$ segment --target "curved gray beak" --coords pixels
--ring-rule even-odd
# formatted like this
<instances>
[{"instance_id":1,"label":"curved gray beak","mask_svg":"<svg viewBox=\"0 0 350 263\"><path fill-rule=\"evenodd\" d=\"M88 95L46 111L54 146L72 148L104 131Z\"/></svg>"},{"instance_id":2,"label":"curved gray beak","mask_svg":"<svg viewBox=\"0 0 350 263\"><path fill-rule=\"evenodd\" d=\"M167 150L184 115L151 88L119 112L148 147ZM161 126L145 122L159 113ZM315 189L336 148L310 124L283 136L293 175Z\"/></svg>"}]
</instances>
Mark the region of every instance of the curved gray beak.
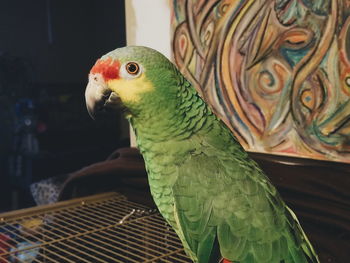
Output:
<instances>
[{"instance_id":1,"label":"curved gray beak","mask_svg":"<svg viewBox=\"0 0 350 263\"><path fill-rule=\"evenodd\" d=\"M87 109L90 115L93 119L97 118L99 115L108 112L114 112L122 108L121 104L122 105L120 97L114 92L110 90L104 81L100 74L89 74L89 81L85 91L85 97Z\"/></svg>"}]
</instances>

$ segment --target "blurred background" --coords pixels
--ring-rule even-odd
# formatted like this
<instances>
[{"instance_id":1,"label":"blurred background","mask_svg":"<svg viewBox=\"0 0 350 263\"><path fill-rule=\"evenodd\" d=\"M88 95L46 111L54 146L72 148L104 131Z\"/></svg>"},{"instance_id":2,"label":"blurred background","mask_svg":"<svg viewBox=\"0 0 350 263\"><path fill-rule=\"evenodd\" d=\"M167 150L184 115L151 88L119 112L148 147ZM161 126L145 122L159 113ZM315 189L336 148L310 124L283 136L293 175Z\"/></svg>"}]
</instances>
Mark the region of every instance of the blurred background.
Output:
<instances>
[{"instance_id":1,"label":"blurred background","mask_svg":"<svg viewBox=\"0 0 350 263\"><path fill-rule=\"evenodd\" d=\"M13 1L3 1L0 11L0 32L1 36L0 47L0 212L35 205L28 188L31 183L47 178L74 171L84 166L104 159L116 148L129 145L128 124L119 116L113 121L94 122L87 113L84 98L84 93L89 70L99 57L109 51L124 45L126 41L124 1L120 0L61 1L49 0L25 1L17 0Z\"/></svg>"}]
</instances>

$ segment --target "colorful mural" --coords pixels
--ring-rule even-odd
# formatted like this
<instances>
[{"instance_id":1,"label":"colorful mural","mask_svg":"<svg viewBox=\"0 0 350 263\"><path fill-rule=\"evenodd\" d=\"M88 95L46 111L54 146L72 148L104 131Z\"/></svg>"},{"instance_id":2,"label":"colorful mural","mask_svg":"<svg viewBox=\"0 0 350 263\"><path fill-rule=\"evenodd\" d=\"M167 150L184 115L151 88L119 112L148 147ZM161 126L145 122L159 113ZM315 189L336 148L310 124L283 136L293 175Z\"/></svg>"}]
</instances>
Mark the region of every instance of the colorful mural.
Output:
<instances>
[{"instance_id":1,"label":"colorful mural","mask_svg":"<svg viewBox=\"0 0 350 263\"><path fill-rule=\"evenodd\" d=\"M350 0L172 0L173 50L175 63L229 127L247 150L346 162L350 162Z\"/></svg>"}]
</instances>

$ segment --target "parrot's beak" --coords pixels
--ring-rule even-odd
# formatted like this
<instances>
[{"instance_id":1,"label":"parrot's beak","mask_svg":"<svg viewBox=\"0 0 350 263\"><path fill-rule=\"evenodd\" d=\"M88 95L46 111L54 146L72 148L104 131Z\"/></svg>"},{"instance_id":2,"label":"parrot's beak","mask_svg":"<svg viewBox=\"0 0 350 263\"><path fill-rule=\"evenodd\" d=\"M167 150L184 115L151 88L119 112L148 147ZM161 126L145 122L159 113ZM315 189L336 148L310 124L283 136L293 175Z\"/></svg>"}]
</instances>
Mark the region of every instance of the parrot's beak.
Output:
<instances>
[{"instance_id":1,"label":"parrot's beak","mask_svg":"<svg viewBox=\"0 0 350 263\"><path fill-rule=\"evenodd\" d=\"M90 115L93 119L98 118L99 115L103 115L103 113L113 113L118 110L122 109L122 105L120 97L116 93L111 90L105 82L100 74L89 74L89 80L88 84L86 88L85 95L87 109Z\"/></svg>"}]
</instances>

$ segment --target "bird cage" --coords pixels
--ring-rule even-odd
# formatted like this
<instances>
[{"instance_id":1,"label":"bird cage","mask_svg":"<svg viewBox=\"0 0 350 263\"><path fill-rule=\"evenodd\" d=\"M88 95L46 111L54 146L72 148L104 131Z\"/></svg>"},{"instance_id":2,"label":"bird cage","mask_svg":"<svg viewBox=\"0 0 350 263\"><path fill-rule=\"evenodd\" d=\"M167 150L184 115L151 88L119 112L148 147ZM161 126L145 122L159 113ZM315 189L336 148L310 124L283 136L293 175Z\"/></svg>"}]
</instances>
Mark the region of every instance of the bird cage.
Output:
<instances>
[{"instance_id":1,"label":"bird cage","mask_svg":"<svg viewBox=\"0 0 350 263\"><path fill-rule=\"evenodd\" d=\"M192 262L185 254L181 243L176 234L156 210L134 202L129 201L122 195L115 193L107 193L61 202L54 204L26 209L0 214L0 263L7 262L53 262L57 263L66 262L131 262L135 263L146 262L178 262L183 263Z\"/></svg>"}]
</instances>

